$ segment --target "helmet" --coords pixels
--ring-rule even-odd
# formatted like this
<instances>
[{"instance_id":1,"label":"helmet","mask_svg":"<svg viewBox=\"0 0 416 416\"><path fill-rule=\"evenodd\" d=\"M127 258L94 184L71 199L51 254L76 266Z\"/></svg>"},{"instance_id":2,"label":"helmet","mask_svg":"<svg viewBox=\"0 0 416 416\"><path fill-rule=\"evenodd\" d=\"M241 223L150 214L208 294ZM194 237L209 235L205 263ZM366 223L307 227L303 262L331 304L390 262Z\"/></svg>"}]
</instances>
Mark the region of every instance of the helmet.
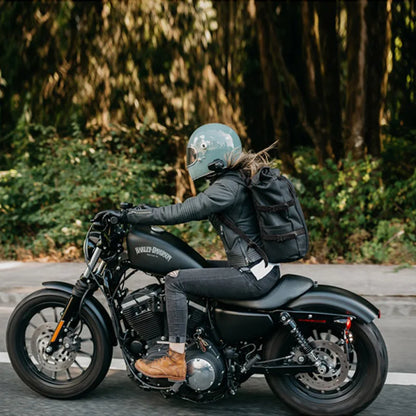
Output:
<instances>
[{"instance_id":1,"label":"helmet","mask_svg":"<svg viewBox=\"0 0 416 416\"><path fill-rule=\"evenodd\" d=\"M222 170L226 168L236 160L240 156L242 149L240 138L233 129L223 124L217 123L210 123L200 127L193 132L189 140L187 147L187 168L193 181L208 175Z\"/></svg>"}]
</instances>

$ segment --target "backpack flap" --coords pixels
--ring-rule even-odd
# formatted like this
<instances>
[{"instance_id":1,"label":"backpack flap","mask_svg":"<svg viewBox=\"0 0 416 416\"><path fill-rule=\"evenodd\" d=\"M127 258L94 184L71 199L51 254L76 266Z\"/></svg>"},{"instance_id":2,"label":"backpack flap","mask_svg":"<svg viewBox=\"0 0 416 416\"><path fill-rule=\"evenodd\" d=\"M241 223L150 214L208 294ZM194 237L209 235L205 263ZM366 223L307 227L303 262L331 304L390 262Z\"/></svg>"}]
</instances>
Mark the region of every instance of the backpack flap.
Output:
<instances>
[{"instance_id":1,"label":"backpack flap","mask_svg":"<svg viewBox=\"0 0 416 416\"><path fill-rule=\"evenodd\" d=\"M263 168L253 177L249 186L252 196L258 220L260 232L260 236L263 243L264 250L270 262L278 263L294 261L304 257L308 250L308 234L305 219L293 185L288 179L281 175L279 169Z\"/></svg>"}]
</instances>

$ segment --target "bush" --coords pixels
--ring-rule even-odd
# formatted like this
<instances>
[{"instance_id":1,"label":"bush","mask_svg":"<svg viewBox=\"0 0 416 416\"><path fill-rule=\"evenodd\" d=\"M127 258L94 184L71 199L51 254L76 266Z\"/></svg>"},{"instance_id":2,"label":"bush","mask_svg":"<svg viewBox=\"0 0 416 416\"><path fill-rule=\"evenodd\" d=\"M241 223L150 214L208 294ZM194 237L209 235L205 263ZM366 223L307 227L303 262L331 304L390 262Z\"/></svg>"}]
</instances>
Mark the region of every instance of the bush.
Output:
<instances>
[{"instance_id":1,"label":"bush","mask_svg":"<svg viewBox=\"0 0 416 416\"><path fill-rule=\"evenodd\" d=\"M153 205L164 205L173 201L175 185L172 169L176 155L172 148L166 131L146 128L142 131L122 129L115 129L105 135L95 131L84 136L75 119L70 137L59 137L54 128L22 124L14 134L15 150L12 169L0 173L0 258L22 258L29 256L53 255L58 258L80 258L82 243L91 218L98 211L118 207L121 201L141 202ZM368 158L356 162L348 158L337 164L329 160L320 168L310 149L299 149L295 155L296 174L292 177L305 213L311 240L310 255L321 262L414 263L416 258L416 171L408 168L389 175L390 162ZM188 242L204 256L219 258L225 256L221 243L209 222L193 222L167 228Z\"/></svg>"},{"instance_id":2,"label":"bush","mask_svg":"<svg viewBox=\"0 0 416 416\"><path fill-rule=\"evenodd\" d=\"M126 147L117 153L112 151L108 142L117 143L119 138L102 138L97 134L93 139L77 138L59 138L49 130L45 141L45 131L41 131L31 152L23 152L13 169L2 173L0 180L0 229L1 257L16 258L22 255L22 250L36 256L53 253L62 253L70 247L76 248L75 255L80 255L80 248L90 220L95 213L101 210L118 207L120 202L125 201L159 204L168 203L171 199L159 191L164 185L164 170L161 162L148 160L148 154L141 151L140 143L135 147Z\"/></svg>"},{"instance_id":3,"label":"bush","mask_svg":"<svg viewBox=\"0 0 416 416\"><path fill-rule=\"evenodd\" d=\"M416 172L409 178L395 182L386 188L383 179L386 174L383 170L384 165L378 160L367 158L356 162L349 158L343 160L337 165L329 159L323 168L319 166L311 153L306 150L299 150L295 157L298 179L297 186L302 205L305 211L311 239L311 255L317 257L319 261L336 261L390 263L414 262L416 255L415 236L416 192Z\"/></svg>"}]
</instances>

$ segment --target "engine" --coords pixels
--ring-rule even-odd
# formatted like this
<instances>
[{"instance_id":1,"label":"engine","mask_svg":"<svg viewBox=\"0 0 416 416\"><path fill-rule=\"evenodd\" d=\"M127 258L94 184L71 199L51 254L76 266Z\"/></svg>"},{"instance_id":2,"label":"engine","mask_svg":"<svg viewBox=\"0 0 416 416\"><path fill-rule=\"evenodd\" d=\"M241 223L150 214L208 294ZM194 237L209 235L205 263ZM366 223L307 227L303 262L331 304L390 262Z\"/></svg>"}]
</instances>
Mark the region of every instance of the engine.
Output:
<instances>
[{"instance_id":1,"label":"engine","mask_svg":"<svg viewBox=\"0 0 416 416\"><path fill-rule=\"evenodd\" d=\"M189 388L196 392L201 392L218 389L221 385L224 378L225 370L225 365L220 353L210 341L204 340L205 344L206 344L204 350L201 350L196 343L186 351L187 370L187 378L186 383Z\"/></svg>"},{"instance_id":2,"label":"engine","mask_svg":"<svg viewBox=\"0 0 416 416\"><path fill-rule=\"evenodd\" d=\"M162 337L164 334L164 303L160 295L162 291L161 286L154 284L135 291L125 297L121 305L123 315L129 326L133 328L141 340L148 341L153 339Z\"/></svg>"},{"instance_id":3,"label":"engine","mask_svg":"<svg viewBox=\"0 0 416 416\"><path fill-rule=\"evenodd\" d=\"M121 304L123 315L129 326L135 330L141 340L148 341L159 338L163 336L167 336L167 328L165 328L165 304L162 295L162 290L161 285L153 284L128 294ZM188 333L192 335L197 327L203 325L206 318L206 312L205 307L194 301L189 301L188 310Z\"/></svg>"},{"instance_id":4,"label":"engine","mask_svg":"<svg viewBox=\"0 0 416 416\"><path fill-rule=\"evenodd\" d=\"M129 348L134 352L143 353L143 348L146 344L144 358L154 360L166 354L168 349L167 340L167 328L165 328L165 306L162 295L162 289L160 285L154 284L135 291L125 297L121 305L124 317L129 326L137 333L137 339L133 340ZM212 342L204 338L202 343L202 338L198 337L199 341L193 341L188 343L186 351L187 371L186 387L196 394L203 392L214 391L220 387L224 379L225 365L220 353ZM190 301L188 307L189 312L188 327L188 334L194 334L198 327L203 324L206 318L205 308L194 301Z\"/></svg>"}]
</instances>

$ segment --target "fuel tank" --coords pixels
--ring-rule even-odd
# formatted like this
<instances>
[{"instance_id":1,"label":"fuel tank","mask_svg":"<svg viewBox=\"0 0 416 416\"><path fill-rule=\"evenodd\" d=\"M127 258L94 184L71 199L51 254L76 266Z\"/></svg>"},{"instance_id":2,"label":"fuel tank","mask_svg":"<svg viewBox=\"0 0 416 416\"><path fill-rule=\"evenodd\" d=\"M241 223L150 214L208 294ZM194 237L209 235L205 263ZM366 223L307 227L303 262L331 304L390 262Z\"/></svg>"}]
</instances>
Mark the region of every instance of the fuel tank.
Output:
<instances>
[{"instance_id":1,"label":"fuel tank","mask_svg":"<svg viewBox=\"0 0 416 416\"><path fill-rule=\"evenodd\" d=\"M127 237L127 247L129 258L133 267L151 273L161 274L165 275L171 271L180 269L199 268L207 267L206 260L198 253L183 241L160 227L150 226L135 226L129 233Z\"/></svg>"}]
</instances>

